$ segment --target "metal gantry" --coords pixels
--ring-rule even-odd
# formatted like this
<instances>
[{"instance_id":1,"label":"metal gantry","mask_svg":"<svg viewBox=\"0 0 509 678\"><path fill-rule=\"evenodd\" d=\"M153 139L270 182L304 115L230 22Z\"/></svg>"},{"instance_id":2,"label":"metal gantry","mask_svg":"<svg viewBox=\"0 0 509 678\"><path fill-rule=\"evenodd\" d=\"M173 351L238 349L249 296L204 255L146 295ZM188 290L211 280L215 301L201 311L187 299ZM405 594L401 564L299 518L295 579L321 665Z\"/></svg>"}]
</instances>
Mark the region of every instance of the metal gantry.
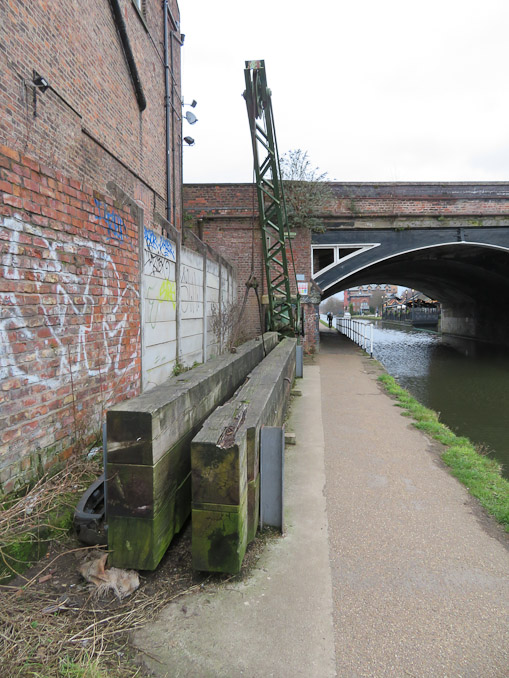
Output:
<instances>
[{"instance_id":1,"label":"metal gantry","mask_svg":"<svg viewBox=\"0 0 509 678\"><path fill-rule=\"evenodd\" d=\"M289 234L287 218L271 101L271 92L267 85L265 65L263 60L245 62L245 75L246 89L244 93L251 132L260 224L262 231L262 238L268 301L268 329L287 335L295 335L299 334L300 314L299 296L297 291L292 299L285 239Z\"/></svg>"}]
</instances>

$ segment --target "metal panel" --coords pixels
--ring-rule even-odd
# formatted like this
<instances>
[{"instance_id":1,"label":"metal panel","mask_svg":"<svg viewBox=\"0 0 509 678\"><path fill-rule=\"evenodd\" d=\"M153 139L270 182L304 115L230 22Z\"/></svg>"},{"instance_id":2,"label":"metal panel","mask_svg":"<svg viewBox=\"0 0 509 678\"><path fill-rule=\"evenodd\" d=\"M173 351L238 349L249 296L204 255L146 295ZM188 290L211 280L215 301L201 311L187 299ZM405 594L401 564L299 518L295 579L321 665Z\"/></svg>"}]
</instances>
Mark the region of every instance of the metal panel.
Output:
<instances>
[{"instance_id":1,"label":"metal panel","mask_svg":"<svg viewBox=\"0 0 509 678\"><path fill-rule=\"evenodd\" d=\"M269 526L275 527L284 532L283 514L284 504L284 427L262 427L260 434L260 527Z\"/></svg>"}]
</instances>

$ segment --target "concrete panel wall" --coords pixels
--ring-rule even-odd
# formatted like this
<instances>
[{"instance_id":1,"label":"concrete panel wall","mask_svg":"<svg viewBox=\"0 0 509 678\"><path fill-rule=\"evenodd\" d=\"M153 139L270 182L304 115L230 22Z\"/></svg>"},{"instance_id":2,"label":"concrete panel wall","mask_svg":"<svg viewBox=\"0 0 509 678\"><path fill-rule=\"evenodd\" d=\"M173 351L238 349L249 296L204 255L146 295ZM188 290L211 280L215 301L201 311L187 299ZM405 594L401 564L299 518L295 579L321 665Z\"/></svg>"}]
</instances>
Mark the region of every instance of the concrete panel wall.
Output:
<instances>
[{"instance_id":1,"label":"concrete panel wall","mask_svg":"<svg viewBox=\"0 0 509 678\"><path fill-rule=\"evenodd\" d=\"M143 242L142 294L143 336L143 359L142 386L143 390L161 383L171 375L177 354L177 315L176 311L177 301L176 273L177 267L177 243L145 227Z\"/></svg>"},{"instance_id":2,"label":"concrete panel wall","mask_svg":"<svg viewBox=\"0 0 509 678\"><path fill-rule=\"evenodd\" d=\"M142 298L142 390L147 390L162 383L172 375L177 367L178 371L183 367L192 367L222 353L226 347L226 342L218 337L218 329L213 320L214 315L220 316L236 300L236 283L234 269L192 234L185 240L190 246L182 246L181 235L166 223L161 223L162 234L148 228L144 229L143 246L143 264L141 280Z\"/></svg>"}]
</instances>

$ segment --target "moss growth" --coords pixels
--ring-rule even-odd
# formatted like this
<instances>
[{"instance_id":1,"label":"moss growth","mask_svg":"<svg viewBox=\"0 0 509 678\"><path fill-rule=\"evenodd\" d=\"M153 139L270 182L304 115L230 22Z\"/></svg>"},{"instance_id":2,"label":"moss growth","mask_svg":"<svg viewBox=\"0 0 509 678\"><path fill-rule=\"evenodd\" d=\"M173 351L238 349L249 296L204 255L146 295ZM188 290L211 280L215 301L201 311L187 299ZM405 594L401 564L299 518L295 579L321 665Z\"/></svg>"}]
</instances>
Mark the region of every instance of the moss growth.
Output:
<instances>
[{"instance_id":1,"label":"moss growth","mask_svg":"<svg viewBox=\"0 0 509 678\"><path fill-rule=\"evenodd\" d=\"M72 528L75 507L82 493L100 472L99 468L91 462L84 460L56 466L42 479L29 485L22 491L3 497L0 504L0 584L5 584L17 574L22 573L45 555L48 549L49 542L69 532Z\"/></svg>"},{"instance_id":2,"label":"moss growth","mask_svg":"<svg viewBox=\"0 0 509 678\"><path fill-rule=\"evenodd\" d=\"M479 453L474 445L468 438L455 435L449 428L440 422L437 413L425 407L416 400L389 375L384 374L378 377L387 392L398 399L397 405L405 409L405 414L413 418L415 427L425 432L445 446L442 456L443 461L451 468L451 473L463 483L472 495L478 499L483 507L509 532L509 481L501 476L501 465L495 460Z\"/></svg>"}]
</instances>

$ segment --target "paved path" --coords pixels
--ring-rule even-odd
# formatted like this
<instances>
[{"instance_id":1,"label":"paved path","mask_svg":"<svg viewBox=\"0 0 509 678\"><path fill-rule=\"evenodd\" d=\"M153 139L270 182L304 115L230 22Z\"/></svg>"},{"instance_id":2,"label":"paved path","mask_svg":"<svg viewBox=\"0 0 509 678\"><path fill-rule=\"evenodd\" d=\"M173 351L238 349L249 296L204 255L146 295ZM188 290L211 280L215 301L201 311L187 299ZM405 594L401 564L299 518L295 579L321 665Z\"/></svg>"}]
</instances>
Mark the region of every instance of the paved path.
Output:
<instances>
[{"instance_id":1,"label":"paved path","mask_svg":"<svg viewBox=\"0 0 509 678\"><path fill-rule=\"evenodd\" d=\"M340 337L324 333L320 355L322 414L325 434L326 488L333 594L337 676L344 677L414 676L421 678L507 678L509 674L509 552L507 535L488 520L468 493L446 470L428 438L410 425L397 406L378 387L374 365Z\"/></svg>"},{"instance_id":2,"label":"paved path","mask_svg":"<svg viewBox=\"0 0 509 678\"><path fill-rule=\"evenodd\" d=\"M447 473L428 438L414 428L376 382L376 368L350 342L325 329L320 355L313 365L306 365L304 379L298 383L304 395L294 399L289 425L297 435L297 445L286 448L285 487L287 535L268 546L252 575L245 581L194 594L167 606L157 623L136 634L136 644L147 652L144 659L157 676L172 678L294 678L412 677L417 678L509 678L509 538L486 517L461 485Z\"/></svg>"}]
</instances>

